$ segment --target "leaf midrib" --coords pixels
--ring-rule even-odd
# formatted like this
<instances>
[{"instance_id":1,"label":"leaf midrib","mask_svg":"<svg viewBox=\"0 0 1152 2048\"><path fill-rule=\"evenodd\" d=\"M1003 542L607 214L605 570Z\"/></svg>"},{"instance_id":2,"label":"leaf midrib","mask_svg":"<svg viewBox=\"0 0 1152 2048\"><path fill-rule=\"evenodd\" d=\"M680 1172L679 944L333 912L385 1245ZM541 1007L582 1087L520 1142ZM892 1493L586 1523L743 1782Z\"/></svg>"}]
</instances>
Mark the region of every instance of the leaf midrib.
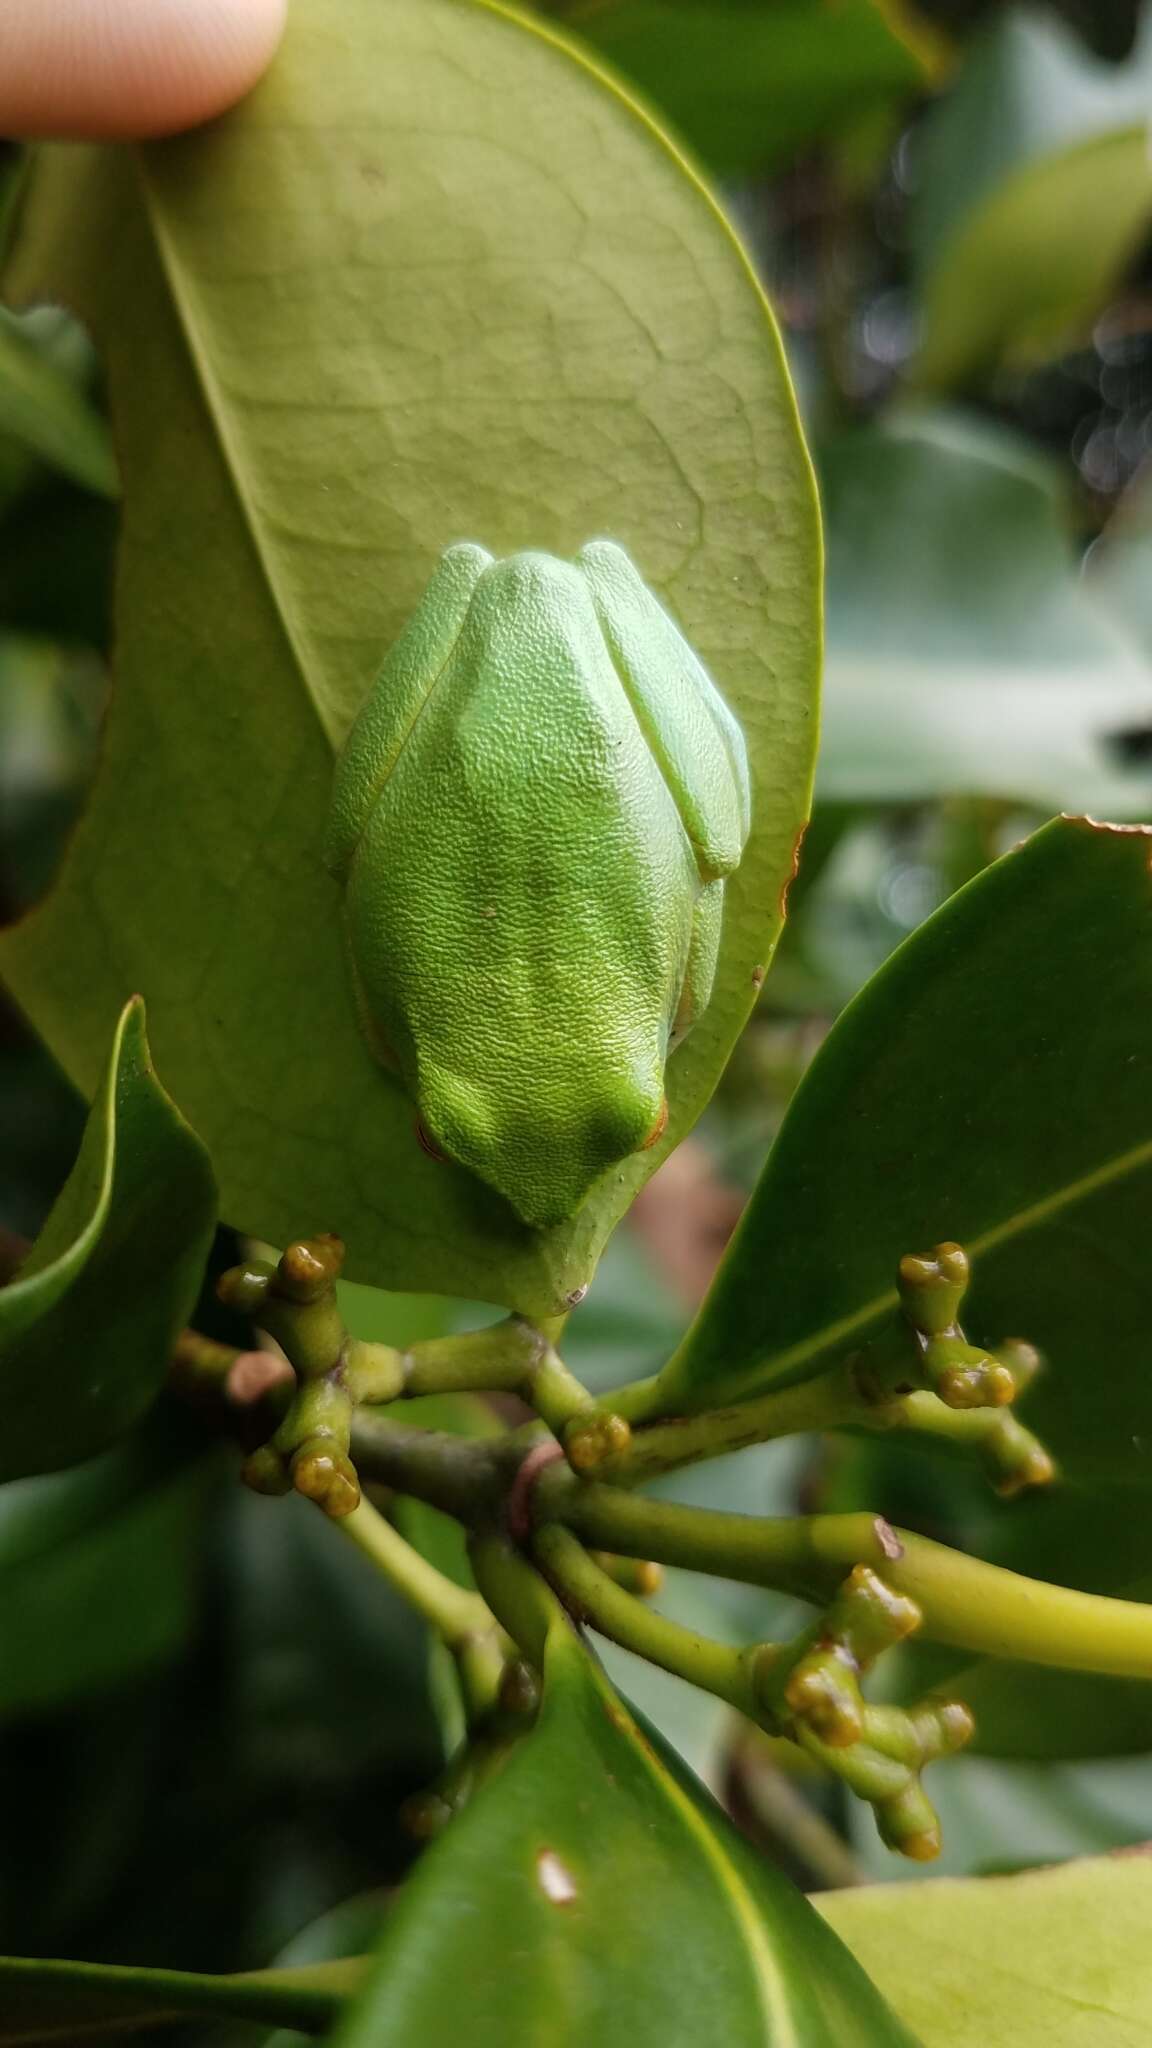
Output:
<instances>
[{"instance_id":1,"label":"leaf midrib","mask_svg":"<svg viewBox=\"0 0 1152 2048\"><path fill-rule=\"evenodd\" d=\"M670 1772L666 1771L629 1717L633 1751L664 1798L674 1808L682 1824L717 1875L723 1893L731 1907L746 1948L758 1993L761 2011L768 2028L765 2037L776 2048L801 2048L774 1956L752 1896L735 1866L723 1853L718 1840ZM613 1695L613 1714L618 1714L622 1702Z\"/></svg>"}]
</instances>

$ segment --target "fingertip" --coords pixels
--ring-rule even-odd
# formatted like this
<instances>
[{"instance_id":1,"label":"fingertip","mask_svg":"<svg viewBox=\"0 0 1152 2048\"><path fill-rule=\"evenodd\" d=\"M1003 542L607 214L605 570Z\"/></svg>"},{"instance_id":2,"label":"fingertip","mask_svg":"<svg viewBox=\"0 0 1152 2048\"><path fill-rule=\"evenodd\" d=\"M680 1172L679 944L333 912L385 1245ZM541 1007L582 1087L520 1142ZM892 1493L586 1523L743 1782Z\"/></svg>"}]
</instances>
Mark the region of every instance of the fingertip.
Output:
<instances>
[{"instance_id":1,"label":"fingertip","mask_svg":"<svg viewBox=\"0 0 1152 2048\"><path fill-rule=\"evenodd\" d=\"M284 28L286 0L4 0L0 8L0 133L25 138L57 137L143 139L179 132L224 112L256 84L273 57Z\"/></svg>"}]
</instances>

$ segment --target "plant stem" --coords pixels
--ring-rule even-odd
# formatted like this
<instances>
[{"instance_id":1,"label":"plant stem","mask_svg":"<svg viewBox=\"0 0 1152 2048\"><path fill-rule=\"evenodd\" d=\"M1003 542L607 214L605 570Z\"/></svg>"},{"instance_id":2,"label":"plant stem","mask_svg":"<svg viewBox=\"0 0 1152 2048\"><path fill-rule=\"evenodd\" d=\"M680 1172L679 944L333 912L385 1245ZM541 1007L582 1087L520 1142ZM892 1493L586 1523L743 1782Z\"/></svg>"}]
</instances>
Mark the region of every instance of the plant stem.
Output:
<instances>
[{"instance_id":1,"label":"plant stem","mask_svg":"<svg viewBox=\"0 0 1152 2048\"><path fill-rule=\"evenodd\" d=\"M770 1392L736 1407L713 1409L652 1423L634 1431L629 1449L605 1467L605 1476L618 1486L633 1486L686 1464L700 1462L757 1443L792 1434L841 1428L891 1426L879 1423L879 1411L863 1397L846 1362L816 1378ZM638 1383L607 1396L605 1401L634 1422L651 1395L652 1382Z\"/></svg>"},{"instance_id":2,"label":"plant stem","mask_svg":"<svg viewBox=\"0 0 1152 2048\"><path fill-rule=\"evenodd\" d=\"M981 1453L1004 1491L1050 1479L1053 1465L1035 1439L1003 1407L952 1408L930 1391L920 1389L877 1402L859 1386L851 1358L818 1377L768 1393L736 1407L705 1410L672 1419L660 1418L634 1429L628 1450L604 1464L603 1476L620 1486L632 1486L668 1472L758 1443L797 1433L849 1429L880 1433L909 1432L932 1436ZM605 1397L605 1403L636 1425L650 1412L658 1382L636 1382Z\"/></svg>"},{"instance_id":3,"label":"plant stem","mask_svg":"<svg viewBox=\"0 0 1152 2048\"><path fill-rule=\"evenodd\" d=\"M1152 1678L1152 1608L1028 1579L907 1532L891 1530L882 1519L867 1513L778 1519L738 1516L634 1495L622 1487L581 1480L558 1460L538 1476L531 1496L536 1523L561 1522L591 1547L775 1588L819 1605L826 1602L855 1563L868 1563L895 1589L912 1597L923 1610L926 1636L982 1654L1058 1668ZM511 1476L511 1459L524 1457L526 1437L479 1443L363 1416L357 1418L354 1453L366 1473L444 1509L470 1526L499 1513Z\"/></svg>"},{"instance_id":4,"label":"plant stem","mask_svg":"<svg viewBox=\"0 0 1152 2048\"><path fill-rule=\"evenodd\" d=\"M357 1411L353 1419L352 1454L362 1475L434 1505L469 1526L498 1513L507 1483L523 1453L518 1444L512 1451L509 1439L469 1439Z\"/></svg>"},{"instance_id":5,"label":"plant stem","mask_svg":"<svg viewBox=\"0 0 1152 2048\"><path fill-rule=\"evenodd\" d=\"M553 1523L537 1531L531 1544L534 1557L571 1614L634 1653L751 1714L757 1711L747 1654L699 1635L664 1617L628 1593L594 1562L569 1530Z\"/></svg>"},{"instance_id":6,"label":"plant stem","mask_svg":"<svg viewBox=\"0 0 1152 2048\"><path fill-rule=\"evenodd\" d=\"M924 1635L977 1653L1056 1668L1140 1678L1152 1678L1152 1607L1037 1582L898 1529L867 1513L777 1519L740 1516L635 1496L613 1486L577 1481L558 1464L539 1475L533 1504L538 1521L557 1519L592 1546L769 1587L823 1605L855 1563L868 1563L889 1586L913 1599L924 1613Z\"/></svg>"},{"instance_id":7,"label":"plant stem","mask_svg":"<svg viewBox=\"0 0 1152 2048\"><path fill-rule=\"evenodd\" d=\"M423 1341L400 1353L387 1346L350 1339L345 1348L344 1376L355 1401L373 1401L463 1391L500 1391L518 1394L559 1434L570 1420L597 1408L593 1398L557 1355L550 1338L562 1327L558 1319L542 1329L515 1315L490 1328Z\"/></svg>"},{"instance_id":8,"label":"plant stem","mask_svg":"<svg viewBox=\"0 0 1152 2048\"><path fill-rule=\"evenodd\" d=\"M538 1670L543 1671L547 1633L560 1619L569 1620L550 1588L503 1532L491 1526L474 1533L469 1546L469 1554L479 1591L504 1629Z\"/></svg>"},{"instance_id":9,"label":"plant stem","mask_svg":"<svg viewBox=\"0 0 1152 2048\"><path fill-rule=\"evenodd\" d=\"M367 1500L363 1499L355 1510L339 1521L338 1526L384 1576L397 1592L429 1622L452 1651L462 1651L493 1630L493 1616L481 1597L457 1585L423 1558Z\"/></svg>"}]
</instances>

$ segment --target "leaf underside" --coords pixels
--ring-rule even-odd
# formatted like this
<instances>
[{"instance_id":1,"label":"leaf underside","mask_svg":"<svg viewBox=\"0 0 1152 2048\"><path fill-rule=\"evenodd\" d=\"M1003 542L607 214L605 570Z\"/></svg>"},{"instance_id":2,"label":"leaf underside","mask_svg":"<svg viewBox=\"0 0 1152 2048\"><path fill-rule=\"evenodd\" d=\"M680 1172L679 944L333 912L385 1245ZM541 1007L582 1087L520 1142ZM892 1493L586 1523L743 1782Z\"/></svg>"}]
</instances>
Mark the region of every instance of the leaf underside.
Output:
<instances>
[{"instance_id":1,"label":"leaf underside","mask_svg":"<svg viewBox=\"0 0 1152 2048\"><path fill-rule=\"evenodd\" d=\"M815 739L819 550L814 494L777 333L744 258L704 189L645 118L587 64L546 32L474 0L298 0L273 72L240 111L198 133L130 154L47 150L25 207L9 284L15 298L64 297L92 324L107 365L126 503L119 577L117 682L96 790L51 898L0 945L0 969L72 1077L91 1090L102 1036L130 988L144 989L160 1070L212 1151L228 1221L275 1244L312 1228L337 1228L349 1243L349 1274L377 1285L462 1293L543 1314L587 1282L607 1232L710 1096L769 960L808 798ZM411 1105L359 1040L338 933L338 893L318 858L334 751L445 544L473 537L501 555L529 545L567 556L597 533L621 540L693 641L746 730L755 780L753 841L727 899L724 944L713 1004L669 1066L670 1119L664 1143L604 1176L572 1222L536 1234L475 1180L420 1150Z\"/></svg>"}]
</instances>

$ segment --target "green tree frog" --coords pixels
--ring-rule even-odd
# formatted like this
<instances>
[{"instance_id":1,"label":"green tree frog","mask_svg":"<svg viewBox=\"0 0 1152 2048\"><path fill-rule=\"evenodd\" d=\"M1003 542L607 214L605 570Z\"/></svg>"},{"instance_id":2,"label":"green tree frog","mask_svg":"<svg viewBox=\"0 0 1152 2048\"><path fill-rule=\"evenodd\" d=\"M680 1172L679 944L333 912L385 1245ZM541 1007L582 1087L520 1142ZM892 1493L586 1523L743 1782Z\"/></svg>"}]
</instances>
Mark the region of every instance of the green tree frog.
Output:
<instances>
[{"instance_id":1,"label":"green tree frog","mask_svg":"<svg viewBox=\"0 0 1152 2048\"><path fill-rule=\"evenodd\" d=\"M344 916L358 1008L368 1041L413 1098L426 1141L500 1192L528 1225L543 1227L573 1215L600 1174L659 1137L665 1119L664 1062L709 1002L720 936L725 880L738 865L750 826L749 774L742 732L700 662L619 545L594 539L571 562L528 551L500 560L471 542L449 546L349 735L337 765L324 857L344 889Z\"/></svg>"}]
</instances>

